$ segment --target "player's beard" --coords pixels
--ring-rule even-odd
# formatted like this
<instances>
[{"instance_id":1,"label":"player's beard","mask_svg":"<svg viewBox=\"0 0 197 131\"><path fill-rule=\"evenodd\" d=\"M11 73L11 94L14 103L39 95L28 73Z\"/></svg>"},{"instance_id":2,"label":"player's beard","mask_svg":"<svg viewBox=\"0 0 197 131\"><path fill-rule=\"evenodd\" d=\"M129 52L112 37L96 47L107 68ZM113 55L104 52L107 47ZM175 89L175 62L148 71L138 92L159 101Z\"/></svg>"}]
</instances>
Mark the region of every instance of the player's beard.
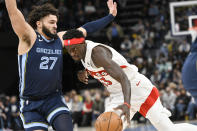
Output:
<instances>
[{"instance_id":1,"label":"player's beard","mask_svg":"<svg viewBox=\"0 0 197 131\"><path fill-rule=\"evenodd\" d=\"M59 38L58 37L57 33L53 34L51 33L49 29L47 29L43 24L42 31L47 37L48 37L52 39L54 38L55 39Z\"/></svg>"}]
</instances>

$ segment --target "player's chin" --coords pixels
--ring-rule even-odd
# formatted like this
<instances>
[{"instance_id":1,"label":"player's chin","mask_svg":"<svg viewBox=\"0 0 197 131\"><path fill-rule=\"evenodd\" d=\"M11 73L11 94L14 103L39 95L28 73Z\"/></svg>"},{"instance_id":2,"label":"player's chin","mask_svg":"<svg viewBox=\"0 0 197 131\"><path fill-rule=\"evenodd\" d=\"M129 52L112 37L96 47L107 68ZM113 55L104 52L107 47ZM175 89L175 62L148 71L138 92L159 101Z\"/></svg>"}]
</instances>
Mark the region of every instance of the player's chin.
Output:
<instances>
[{"instance_id":1,"label":"player's chin","mask_svg":"<svg viewBox=\"0 0 197 131\"><path fill-rule=\"evenodd\" d=\"M79 60L80 62L80 58L76 57L72 57L73 60L78 62Z\"/></svg>"},{"instance_id":2,"label":"player's chin","mask_svg":"<svg viewBox=\"0 0 197 131\"><path fill-rule=\"evenodd\" d=\"M57 32L54 32L51 34L56 35L57 35Z\"/></svg>"},{"instance_id":3,"label":"player's chin","mask_svg":"<svg viewBox=\"0 0 197 131\"><path fill-rule=\"evenodd\" d=\"M54 30L50 32L54 35L58 34L57 33L57 32L58 31Z\"/></svg>"}]
</instances>

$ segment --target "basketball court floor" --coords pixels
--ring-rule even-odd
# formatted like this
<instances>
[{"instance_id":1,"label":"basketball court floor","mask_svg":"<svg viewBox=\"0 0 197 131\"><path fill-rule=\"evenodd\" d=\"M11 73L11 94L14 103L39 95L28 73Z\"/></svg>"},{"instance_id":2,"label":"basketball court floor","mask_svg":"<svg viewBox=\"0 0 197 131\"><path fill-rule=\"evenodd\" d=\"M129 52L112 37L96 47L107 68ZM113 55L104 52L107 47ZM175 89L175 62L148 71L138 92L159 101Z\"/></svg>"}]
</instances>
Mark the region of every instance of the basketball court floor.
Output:
<instances>
[{"instance_id":1,"label":"basketball court floor","mask_svg":"<svg viewBox=\"0 0 197 131\"><path fill-rule=\"evenodd\" d=\"M149 123L147 124L133 124L132 128L124 130L125 131L158 131ZM97 131L92 127L81 127L79 128L75 126L74 131ZM197 125L197 120L193 121L189 121L187 122L193 124ZM185 122L187 121L183 121L181 122Z\"/></svg>"}]
</instances>

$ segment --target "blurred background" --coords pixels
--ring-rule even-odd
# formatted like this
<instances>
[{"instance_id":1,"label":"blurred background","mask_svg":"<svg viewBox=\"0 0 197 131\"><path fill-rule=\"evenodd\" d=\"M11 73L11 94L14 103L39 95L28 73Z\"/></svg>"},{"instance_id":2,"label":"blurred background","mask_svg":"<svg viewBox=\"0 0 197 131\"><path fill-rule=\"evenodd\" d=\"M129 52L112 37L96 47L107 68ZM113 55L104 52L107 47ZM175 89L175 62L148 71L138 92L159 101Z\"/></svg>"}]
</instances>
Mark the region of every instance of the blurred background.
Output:
<instances>
[{"instance_id":1,"label":"blurred background","mask_svg":"<svg viewBox=\"0 0 197 131\"><path fill-rule=\"evenodd\" d=\"M139 72L147 76L159 90L162 104L172 112L172 120L177 122L182 121L186 121L196 123L196 114L197 108L190 94L183 87L181 79L181 69L184 61L190 49L191 43L191 36L182 36L172 37L171 32L169 2L182 0L115 0L118 4L118 14L114 21L104 29L93 34L88 34L87 38L96 42L100 42L113 47L125 57L129 63L134 64L139 68ZM19 112L18 103L18 88L19 80L18 73L17 52L18 38L14 33L6 10L4 0L0 0L0 85L0 129L9 130L22 130L20 118L18 116ZM105 100L106 102L109 95L103 86L91 77L88 86L78 81L76 74L80 69L83 69L81 63L74 62L64 49L63 89L64 97L70 110L71 109L75 130L82 131L94 130L92 127L96 119L104 110ZM60 16L58 24L58 31L71 29L79 27L87 22L100 18L108 14L106 0L49 0L59 11ZM130 131L140 131L144 130L149 131L154 131L153 127L148 125L150 123L137 112L132 121L133 129ZM26 18L34 5L38 4L38 0L16 0L18 7ZM193 15L197 14L197 8L188 9L190 10L185 12L185 15ZM181 10L178 10L179 14L177 20L182 18Z\"/></svg>"}]
</instances>

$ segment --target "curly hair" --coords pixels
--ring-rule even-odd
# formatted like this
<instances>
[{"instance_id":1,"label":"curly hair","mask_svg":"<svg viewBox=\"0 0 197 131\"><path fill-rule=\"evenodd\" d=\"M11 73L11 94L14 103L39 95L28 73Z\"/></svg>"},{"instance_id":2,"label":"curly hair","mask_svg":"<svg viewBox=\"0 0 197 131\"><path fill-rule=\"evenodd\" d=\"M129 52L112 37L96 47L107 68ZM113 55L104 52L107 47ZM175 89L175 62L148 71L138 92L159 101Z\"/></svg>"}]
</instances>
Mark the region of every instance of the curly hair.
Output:
<instances>
[{"instance_id":1,"label":"curly hair","mask_svg":"<svg viewBox=\"0 0 197 131\"><path fill-rule=\"evenodd\" d=\"M48 3L46 3L46 4L38 6L34 6L32 11L30 13L28 17L28 22L35 30L37 27L36 22L40 20L44 17L50 15L50 14L53 15L57 16L57 18L59 18L58 11L52 4Z\"/></svg>"},{"instance_id":2,"label":"curly hair","mask_svg":"<svg viewBox=\"0 0 197 131\"><path fill-rule=\"evenodd\" d=\"M79 30L75 29L70 29L72 30L67 30L65 34L63 36L63 40L75 38L79 38L84 37L83 32Z\"/></svg>"}]
</instances>

